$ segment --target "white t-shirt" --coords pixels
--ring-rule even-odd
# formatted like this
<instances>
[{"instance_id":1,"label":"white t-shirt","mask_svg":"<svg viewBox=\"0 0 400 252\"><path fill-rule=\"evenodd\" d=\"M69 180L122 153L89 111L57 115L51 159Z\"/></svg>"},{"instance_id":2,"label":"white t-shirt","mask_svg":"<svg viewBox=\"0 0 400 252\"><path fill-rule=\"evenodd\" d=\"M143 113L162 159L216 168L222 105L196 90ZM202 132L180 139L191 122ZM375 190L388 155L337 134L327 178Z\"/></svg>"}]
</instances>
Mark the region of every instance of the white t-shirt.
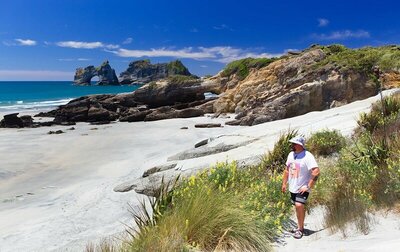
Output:
<instances>
[{"instance_id":1,"label":"white t-shirt","mask_svg":"<svg viewBox=\"0 0 400 252\"><path fill-rule=\"evenodd\" d=\"M289 191L293 193L298 193L301 187L307 185L311 178L311 169L318 167L317 163L313 155L305 150L297 154L292 151L289 154L286 162L286 166L289 174L288 178L289 186ZM310 190L307 191L310 192Z\"/></svg>"}]
</instances>

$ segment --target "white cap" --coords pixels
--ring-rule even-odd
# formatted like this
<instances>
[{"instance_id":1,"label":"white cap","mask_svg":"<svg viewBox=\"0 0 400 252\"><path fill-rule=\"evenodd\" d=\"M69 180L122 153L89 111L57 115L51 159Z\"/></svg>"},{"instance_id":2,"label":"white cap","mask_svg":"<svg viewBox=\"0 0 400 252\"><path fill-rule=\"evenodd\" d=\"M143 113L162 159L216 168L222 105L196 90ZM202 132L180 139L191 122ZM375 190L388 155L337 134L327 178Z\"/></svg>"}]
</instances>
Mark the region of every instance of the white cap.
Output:
<instances>
[{"instance_id":1,"label":"white cap","mask_svg":"<svg viewBox=\"0 0 400 252\"><path fill-rule=\"evenodd\" d=\"M300 145L304 148L305 148L305 138L301 136L297 136L289 140L289 142Z\"/></svg>"}]
</instances>

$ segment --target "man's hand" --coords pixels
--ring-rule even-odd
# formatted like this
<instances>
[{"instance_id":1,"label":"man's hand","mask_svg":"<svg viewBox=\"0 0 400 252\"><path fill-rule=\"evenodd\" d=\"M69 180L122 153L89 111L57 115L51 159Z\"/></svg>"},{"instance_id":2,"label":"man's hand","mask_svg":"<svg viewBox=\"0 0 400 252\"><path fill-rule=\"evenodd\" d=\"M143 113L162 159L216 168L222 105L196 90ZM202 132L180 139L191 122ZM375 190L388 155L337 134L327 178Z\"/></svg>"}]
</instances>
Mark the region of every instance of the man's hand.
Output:
<instances>
[{"instance_id":1,"label":"man's hand","mask_svg":"<svg viewBox=\"0 0 400 252\"><path fill-rule=\"evenodd\" d=\"M307 186L302 186L299 190L300 194L304 194L303 193L308 191L309 189L309 187Z\"/></svg>"},{"instance_id":2,"label":"man's hand","mask_svg":"<svg viewBox=\"0 0 400 252\"><path fill-rule=\"evenodd\" d=\"M282 192L285 193L286 191L286 183L284 184L282 184Z\"/></svg>"}]
</instances>

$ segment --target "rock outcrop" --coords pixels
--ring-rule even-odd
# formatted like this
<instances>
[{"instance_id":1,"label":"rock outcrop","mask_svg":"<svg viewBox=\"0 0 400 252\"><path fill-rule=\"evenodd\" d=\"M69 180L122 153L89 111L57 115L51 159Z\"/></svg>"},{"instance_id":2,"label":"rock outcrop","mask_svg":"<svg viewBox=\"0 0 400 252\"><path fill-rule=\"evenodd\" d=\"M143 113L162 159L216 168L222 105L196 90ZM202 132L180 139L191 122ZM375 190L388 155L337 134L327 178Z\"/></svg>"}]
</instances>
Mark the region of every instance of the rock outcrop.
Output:
<instances>
[{"instance_id":1,"label":"rock outcrop","mask_svg":"<svg viewBox=\"0 0 400 252\"><path fill-rule=\"evenodd\" d=\"M76 72L74 78L74 83L77 85L91 85L91 80L94 76L98 76L99 78L97 85L120 85L114 69L111 68L108 61L104 61L99 67L89 66L84 68L80 68L76 69Z\"/></svg>"},{"instance_id":2,"label":"rock outcrop","mask_svg":"<svg viewBox=\"0 0 400 252\"><path fill-rule=\"evenodd\" d=\"M140 60L138 61L134 61L130 63L126 71L122 72L120 75L120 80L121 84L144 84L148 83L152 81L157 81L164 78L175 75L191 76L191 74L187 68L178 60L167 63L151 64L149 60Z\"/></svg>"},{"instance_id":3,"label":"rock outcrop","mask_svg":"<svg viewBox=\"0 0 400 252\"><path fill-rule=\"evenodd\" d=\"M319 111L375 95L378 91L375 81L371 77L371 67L365 66L368 70L360 70L358 66L353 67L335 62L328 57L333 54L321 47L315 46L297 55L287 55L259 69L250 69L249 74L243 79L237 78L236 74L227 77L220 73L216 76L209 79L208 81L220 84L223 93L213 105L213 112L218 113L229 112L237 114L236 120L226 123L232 125L254 125L266 122L301 115L313 111ZM390 79L398 81L400 74L391 72Z\"/></svg>"},{"instance_id":4,"label":"rock outcrop","mask_svg":"<svg viewBox=\"0 0 400 252\"><path fill-rule=\"evenodd\" d=\"M161 81L149 83L143 86L132 93L127 93L115 95L94 95L82 97L73 100L67 104L59 107L58 109L43 113L38 114L37 116L43 116L54 117L54 122L58 124L69 122L108 122L117 120L129 122L142 121L150 121L174 118L185 118L201 116L208 112L212 112L212 103L216 98L205 99L204 93L208 91L210 87L203 84L200 80L193 78L186 78L176 77L165 79Z\"/></svg>"}]
</instances>

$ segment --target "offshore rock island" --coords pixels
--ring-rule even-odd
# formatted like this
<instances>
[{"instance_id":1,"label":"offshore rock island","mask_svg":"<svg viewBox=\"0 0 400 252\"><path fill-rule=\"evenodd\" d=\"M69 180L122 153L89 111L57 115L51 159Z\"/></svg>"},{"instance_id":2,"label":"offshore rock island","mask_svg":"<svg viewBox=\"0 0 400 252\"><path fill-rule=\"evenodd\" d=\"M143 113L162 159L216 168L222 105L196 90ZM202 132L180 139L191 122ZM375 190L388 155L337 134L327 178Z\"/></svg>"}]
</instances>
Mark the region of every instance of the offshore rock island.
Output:
<instances>
[{"instance_id":1,"label":"offshore rock island","mask_svg":"<svg viewBox=\"0 0 400 252\"><path fill-rule=\"evenodd\" d=\"M91 79L96 76L98 76L99 80L95 85L118 85L145 84L150 82L177 75L184 76L191 76L197 79L197 77L191 74L181 61L177 60L166 63L151 64L149 60L140 60L131 62L126 70L121 73L119 79L118 79L114 70L106 59L99 67L89 66L82 68L77 68L75 73L74 80L74 85L91 85Z\"/></svg>"}]
</instances>

